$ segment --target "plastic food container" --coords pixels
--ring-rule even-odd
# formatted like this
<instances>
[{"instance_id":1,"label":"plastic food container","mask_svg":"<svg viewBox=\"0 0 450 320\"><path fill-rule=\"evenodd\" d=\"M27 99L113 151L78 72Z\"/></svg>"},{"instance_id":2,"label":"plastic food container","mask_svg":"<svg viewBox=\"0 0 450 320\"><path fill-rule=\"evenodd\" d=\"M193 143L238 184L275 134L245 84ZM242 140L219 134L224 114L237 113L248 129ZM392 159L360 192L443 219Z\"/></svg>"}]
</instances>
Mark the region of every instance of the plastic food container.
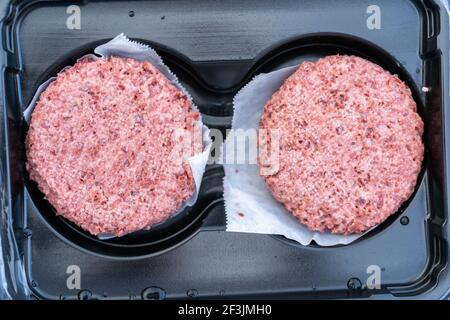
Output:
<instances>
[{"instance_id":1,"label":"plastic food container","mask_svg":"<svg viewBox=\"0 0 450 320\"><path fill-rule=\"evenodd\" d=\"M4 5L2 26L2 99L3 109L1 170L2 186L2 209L0 242L2 262L15 261L14 269L3 263L6 275L0 293L9 298L65 299L92 298L107 299L152 298L276 297L283 298L445 298L450 288L450 277L447 262L449 252L448 199L448 143L450 136L445 127L449 123L448 14L442 1L379 0L374 7L370 1L349 0L261 1L127 1L51 2L38 0L31 3L19 1ZM28 128L21 115L40 84L77 59L122 32L131 38L151 45L191 94L207 126L225 131L231 125L233 96L256 75L332 54L354 54L375 62L397 75L410 86L425 124L425 160L415 193L400 210L381 225L351 245L326 248L313 245L303 246L279 236L233 233L225 232L226 222L222 194L223 168L219 165L208 165L196 205L155 228L108 240L99 240L59 217L28 177L25 167L24 137ZM68 285L68 277L74 269L80 270L82 287ZM380 283L375 289L368 286L370 276L378 272Z\"/></svg>"}]
</instances>

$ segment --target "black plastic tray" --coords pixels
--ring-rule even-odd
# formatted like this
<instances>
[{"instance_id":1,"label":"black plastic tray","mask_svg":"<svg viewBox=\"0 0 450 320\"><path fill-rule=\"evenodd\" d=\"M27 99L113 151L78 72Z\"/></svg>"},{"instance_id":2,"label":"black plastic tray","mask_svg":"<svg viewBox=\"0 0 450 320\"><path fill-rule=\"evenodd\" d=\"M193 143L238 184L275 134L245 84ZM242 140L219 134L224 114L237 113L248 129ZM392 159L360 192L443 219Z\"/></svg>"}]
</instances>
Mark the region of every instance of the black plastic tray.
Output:
<instances>
[{"instance_id":1,"label":"black plastic tray","mask_svg":"<svg viewBox=\"0 0 450 320\"><path fill-rule=\"evenodd\" d=\"M15 1L7 5L7 15L2 24L3 69L2 73L5 134L2 164L8 203L2 205L12 212L19 246L33 297L52 299L93 298L207 298L222 297L357 298L361 297L380 298L445 298L450 287L448 268L448 170L446 141L450 141L444 126L448 121L448 18L444 8L434 1L377 0L381 13L381 30L367 29L368 8L373 1L350 0L258 1L38 1ZM134 39L144 41L154 46L192 95L208 126L224 130L230 126L232 114L232 96L256 74L334 53L351 53L370 59L396 73L411 86L426 126L425 140L427 151L423 172L416 193L405 207L376 230L351 245L331 248L303 247L282 237L224 232L225 220L221 186L223 171L219 165L210 166L205 175L198 207L194 209L185 234L160 246L138 246L119 249L100 249L88 240L70 236L63 240L54 234L55 224L49 223L38 196L26 182L23 143L26 127L22 120L22 114L38 85L65 65L121 32ZM67 7L75 3L81 8L81 30L71 30L66 27ZM364 287L370 265L380 266L382 289L370 290ZM74 264L81 269L81 290L67 288L68 268Z\"/></svg>"}]
</instances>

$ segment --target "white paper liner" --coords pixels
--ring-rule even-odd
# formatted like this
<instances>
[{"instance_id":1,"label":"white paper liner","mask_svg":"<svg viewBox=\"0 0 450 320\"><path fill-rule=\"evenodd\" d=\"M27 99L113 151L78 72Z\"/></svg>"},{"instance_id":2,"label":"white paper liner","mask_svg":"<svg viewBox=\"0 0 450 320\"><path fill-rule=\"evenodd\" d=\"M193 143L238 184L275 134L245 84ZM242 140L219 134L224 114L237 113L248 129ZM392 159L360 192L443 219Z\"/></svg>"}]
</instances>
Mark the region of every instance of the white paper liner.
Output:
<instances>
[{"instance_id":1,"label":"white paper liner","mask_svg":"<svg viewBox=\"0 0 450 320\"><path fill-rule=\"evenodd\" d=\"M257 164L227 164L225 153L233 147L232 142L228 139L224 142L223 154L225 174L224 181L224 197L227 222L226 231L233 232L252 233L278 235L294 240L305 246L310 244L313 240L321 246L347 245L359 238L364 234L357 234L348 236L331 234L330 232L322 233L312 231L302 224L279 202L273 197L264 180L260 175ZM265 104L284 82L298 67L298 65L281 69L270 73L258 75L237 94L234 99L234 114L232 124L232 129L258 129L260 120ZM247 158L249 151L246 147ZM236 153L236 143L234 148Z\"/></svg>"},{"instance_id":2,"label":"white paper liner","mask_svg":"<svg viewBox=\"0 0 450 320\"><path fill-rule=\"evenodd\" d=\"M130 58L141 61L147 60L154 66L174 84L178 88L186 95L193 105L193 110L198 111L198 109L193 102L191 97L187 91L179 82L177 78L163 62L160 56L153 49L146 45L130 40L122 33L110 41L95 48L94 51L97 55L89 54L82 57L79 60L87 58L96 59L113 56L117 56ZM209 133L209 129L202 122L200 117L199 122L202 129L203 148L203 152L195 155L187 159L192 171L196 189L192 197L186 201L183 205L173 216L181 212L188 207L193 205L197 200L202 179L209 156L212 143ZM29 105L23 113L24 118L27 123L30 122L32 113L40 95L56 77L52 77L39 86ZM96 237L103 240L114 238L116 236L109 234L100 234ZM62 70L69 68L69 65Z\"/></svg>"}]
</instances>

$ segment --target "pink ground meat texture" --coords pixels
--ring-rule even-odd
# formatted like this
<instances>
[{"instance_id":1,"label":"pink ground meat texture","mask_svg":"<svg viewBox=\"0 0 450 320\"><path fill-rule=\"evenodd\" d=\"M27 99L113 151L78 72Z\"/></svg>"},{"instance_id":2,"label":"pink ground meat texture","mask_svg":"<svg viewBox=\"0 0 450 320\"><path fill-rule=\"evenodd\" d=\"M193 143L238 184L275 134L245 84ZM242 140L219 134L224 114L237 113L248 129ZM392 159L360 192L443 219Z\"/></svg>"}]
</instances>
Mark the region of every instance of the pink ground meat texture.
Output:
<instances>
[{"instance_id":1,"label":"pink ground meat texture","mask_svg":"<svg viewBox=\"0 0 450 320\"><path fill-rule=\"evenodd\" d=\"M199 113L192 110L192 105L188 98L151 64L125 58L113 57L96 60L84 59L60 74L41 95L33 113L29 131L26 139L27 167L31 179L36 181L40 189L59 214L93 234L108 233L120 236L161 222L177 211L187 199L193 195L195 185L190 166L184 161L171 157L174 130L183 129L194 133L198 128Z\"/></svg>"},{"instance_id":2,"label":"pink ground meat texture","mask_svg":"<svg viewBox=\"0 0 450 320\"><path fill-rule=\"evenodd\" d=\"M274 197L279 201L303 224L313 231L347 234L361 233L379 224L396 211L411 196L414 191L424 154L424 146L422 142L423 123L416 111L416 106L409 88L399 79L375 64L355 56L328 56L316 62L305 62L299 68L270 99L266 105L260 122L260 129L279 129L281 134L279 161L279 171L264 178ZM268 163L265 155L260 155L260 174L263 163Z\"/></svg>"}]
</instances>

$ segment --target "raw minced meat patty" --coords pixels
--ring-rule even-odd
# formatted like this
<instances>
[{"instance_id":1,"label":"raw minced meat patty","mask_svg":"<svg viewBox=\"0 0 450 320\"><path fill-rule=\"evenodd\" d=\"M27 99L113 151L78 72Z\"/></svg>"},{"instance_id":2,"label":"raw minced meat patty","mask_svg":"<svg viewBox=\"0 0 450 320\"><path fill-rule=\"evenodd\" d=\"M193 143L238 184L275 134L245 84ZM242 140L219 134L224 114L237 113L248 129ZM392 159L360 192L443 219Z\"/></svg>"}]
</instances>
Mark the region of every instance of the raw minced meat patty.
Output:
<instances>
[{"instance_id":1,"label":"raw minced meat patty","mask_svg":"<svg viewBox=\"0 0 450 320\"><path fill-rule=\"evenodd\" d=\"M31 179L36 181L40 189L58 213L93 234L108 233L120 236L161 222L177 211L185 200L193 195L195 185L190 166L173 156L174 131L180 129L195 133L198 128L199 113L192 110L192 105L185 94L177 88L148 61L142 62L126 58L113 57L94 60L84 59L62 72L41 95L32 115L29 131L26 139L27 167Z\"/></svg>"},{"instance_id":2,"label":"raw minced meat patty","mask_svg":"<svg viewBox=\"0 0 450 320\"><path fill-rule=\"evenodd\" d=\"M423 123L416 111L416 106L409 88L400 80L377 65L356 56L328 56L316 62L304 62L298 69L267 102L260 123L260 129L278 129L281 135L278 171L271 175L263 176L274 197L279 201L303 224L312 230L322 232L329 231L336 234L346 234L361 233L379 224L398 210L402 203L408 199L414 191L424 154L424 147L422 141ZM262 152L259 159L261 173L268 160L267 153ZM262 143L262 150L268 146Z\"/></svg>"}]
</instances>

